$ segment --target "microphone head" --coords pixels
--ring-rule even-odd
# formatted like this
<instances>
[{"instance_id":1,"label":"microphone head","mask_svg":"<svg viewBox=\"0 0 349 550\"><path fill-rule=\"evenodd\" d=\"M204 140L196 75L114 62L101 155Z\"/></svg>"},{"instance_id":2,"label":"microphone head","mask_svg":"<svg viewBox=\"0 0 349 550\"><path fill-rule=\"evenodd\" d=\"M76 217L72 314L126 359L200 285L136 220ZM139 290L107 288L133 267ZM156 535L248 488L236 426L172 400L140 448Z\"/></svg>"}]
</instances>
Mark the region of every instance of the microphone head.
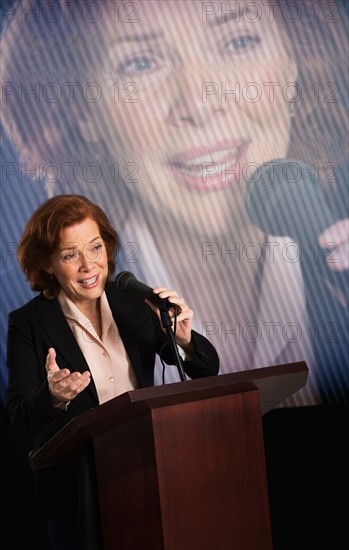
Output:
<instances>
[{"instance_id":1,"label":"microphone head","mask_svg":"<svg viewBox=\"0 0 349 550\"><path fill-rule=\"evenodd\" d=\"M167 298L161 298L156 294L153 293L153 289L147 285L137 280L135 276L131 272L123 271L116 276L115 281L116 286L119 291L145 298L151 301L161 309L165 309L167 310L171 308L177 309L176 305L171 303Z\"/></svg>"},{"instance_id":2,"label":"microphone head","mask_svg":"<svg viewBox=\"0 0 349 550\"><path fill-rule=\"evenodd\" d=\"M115 282L117 289L123 292L127 290L127 287L130 282L131 281L135 281L136 279L134 275L130 272L126 271L123 271L118 274L115 279Z\"/></svg>"},{"instance_id":3,"label":"microphone head","mask_svg":"<svg viewBox=\"0 0 349 550\"><path fill-rule=\"evenodd\" d=\"M276 236L288 236L307 246L311 244L325 229L335 221L334 217L328 207L324 193L323 185L316 170L302 161L293 159L277 159L264 164L256 170L247 183L245 198L245 205L251 221L265 233Z\"/></svg>"}]
</instances>

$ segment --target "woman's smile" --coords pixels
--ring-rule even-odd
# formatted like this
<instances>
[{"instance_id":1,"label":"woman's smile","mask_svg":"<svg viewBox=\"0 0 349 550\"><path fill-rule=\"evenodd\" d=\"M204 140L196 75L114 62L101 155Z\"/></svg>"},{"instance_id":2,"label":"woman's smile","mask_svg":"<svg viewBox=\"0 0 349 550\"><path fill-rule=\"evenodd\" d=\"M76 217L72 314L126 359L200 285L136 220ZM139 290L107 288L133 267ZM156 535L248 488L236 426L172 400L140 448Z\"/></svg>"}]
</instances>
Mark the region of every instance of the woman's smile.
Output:
<instances>
[{"instance_id":1,"label":"woman's smile","mask_svg":"<svg viewBox=\"0 0 349 550\"><path fill-rule=\"evenodd\" d=\"M240 180L240 171L245 163L248 155L249 142L245 141L227 140L214 144L190 149L174 156L169 161L169 168L179 182L184 184L188 187L200 191L217 191L233 185Z\"/></svg>"}]
</instances>

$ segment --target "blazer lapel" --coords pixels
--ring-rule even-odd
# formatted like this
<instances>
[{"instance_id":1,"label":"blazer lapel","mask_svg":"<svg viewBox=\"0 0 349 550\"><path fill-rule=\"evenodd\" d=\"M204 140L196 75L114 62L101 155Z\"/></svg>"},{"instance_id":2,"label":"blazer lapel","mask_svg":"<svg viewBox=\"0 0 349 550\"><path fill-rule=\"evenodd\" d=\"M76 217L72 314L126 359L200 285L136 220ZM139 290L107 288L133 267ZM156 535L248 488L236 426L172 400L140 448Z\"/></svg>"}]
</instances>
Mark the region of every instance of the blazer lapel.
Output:
<instances>
[{"instance_id":1,"label":"blazer lapel","mask_svg":"<svg viewBox=\"0 0 349 550\"><path fill-rule=\"evenodd\" d=\"M134 330L138 325L136 314L131 302L121 292L109 292L107 286L106 291L108 300L114 319L119 331L120 335L133 368L139 380L141 380L139 373L142 367L140 351L139 345L133 336Z\"/></svg>"}]
</instances>

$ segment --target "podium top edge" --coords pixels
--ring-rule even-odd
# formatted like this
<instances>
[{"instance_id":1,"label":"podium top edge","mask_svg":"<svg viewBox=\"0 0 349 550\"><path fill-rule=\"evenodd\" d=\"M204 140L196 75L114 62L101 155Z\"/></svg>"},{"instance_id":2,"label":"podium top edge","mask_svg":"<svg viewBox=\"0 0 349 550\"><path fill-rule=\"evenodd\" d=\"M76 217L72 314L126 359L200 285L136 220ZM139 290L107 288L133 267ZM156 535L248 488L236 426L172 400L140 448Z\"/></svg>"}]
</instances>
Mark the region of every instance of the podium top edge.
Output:
<instances>
[{"instance_id":1,"label":"podium top edge","mask_svg":"<svg viewBox=\"0 0 349 550\"><path fill-rule=\"evenodd\" d=\"M71 451L77 446L90 438L94 434L99 433L103 425L115 425L137 415L156 408L182 404L190 401L194 401L255 390L259 390L261 410L261 414L264 414L304 386L307 378L308 368L305 361L259 368L179 382L128 391L106 402L75 417L55 435L41 449L33 449L29 456L32 467L37 468L50 463L50 457L58 456L66 454L64 448L70 440Z\"/></svg>"}]
</instances>

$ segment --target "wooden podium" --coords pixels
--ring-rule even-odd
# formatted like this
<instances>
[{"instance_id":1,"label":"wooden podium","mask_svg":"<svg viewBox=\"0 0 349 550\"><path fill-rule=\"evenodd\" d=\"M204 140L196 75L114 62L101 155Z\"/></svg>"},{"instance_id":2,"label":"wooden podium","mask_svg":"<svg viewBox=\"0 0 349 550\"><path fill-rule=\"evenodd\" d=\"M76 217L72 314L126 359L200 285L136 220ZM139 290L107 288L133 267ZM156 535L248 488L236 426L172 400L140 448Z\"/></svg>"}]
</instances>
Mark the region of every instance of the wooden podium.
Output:
<instances>
[{"instance_id":1,"label":"wooden podium","mask_svg":"<svg viewBox=\"0 0 349 550\"><path fill-rule=\"evenodd\" d=\"M272 550L272 543L268 494L261 415L276 406L299 389L305 384L308 370L305 361L281 365L131 391L76 417L40 449L32 451L30 457L32 468L42 468L70 459L88 443L92 443L98 490L99 507L104 550Z\"/></svg>"}]
</instances>

